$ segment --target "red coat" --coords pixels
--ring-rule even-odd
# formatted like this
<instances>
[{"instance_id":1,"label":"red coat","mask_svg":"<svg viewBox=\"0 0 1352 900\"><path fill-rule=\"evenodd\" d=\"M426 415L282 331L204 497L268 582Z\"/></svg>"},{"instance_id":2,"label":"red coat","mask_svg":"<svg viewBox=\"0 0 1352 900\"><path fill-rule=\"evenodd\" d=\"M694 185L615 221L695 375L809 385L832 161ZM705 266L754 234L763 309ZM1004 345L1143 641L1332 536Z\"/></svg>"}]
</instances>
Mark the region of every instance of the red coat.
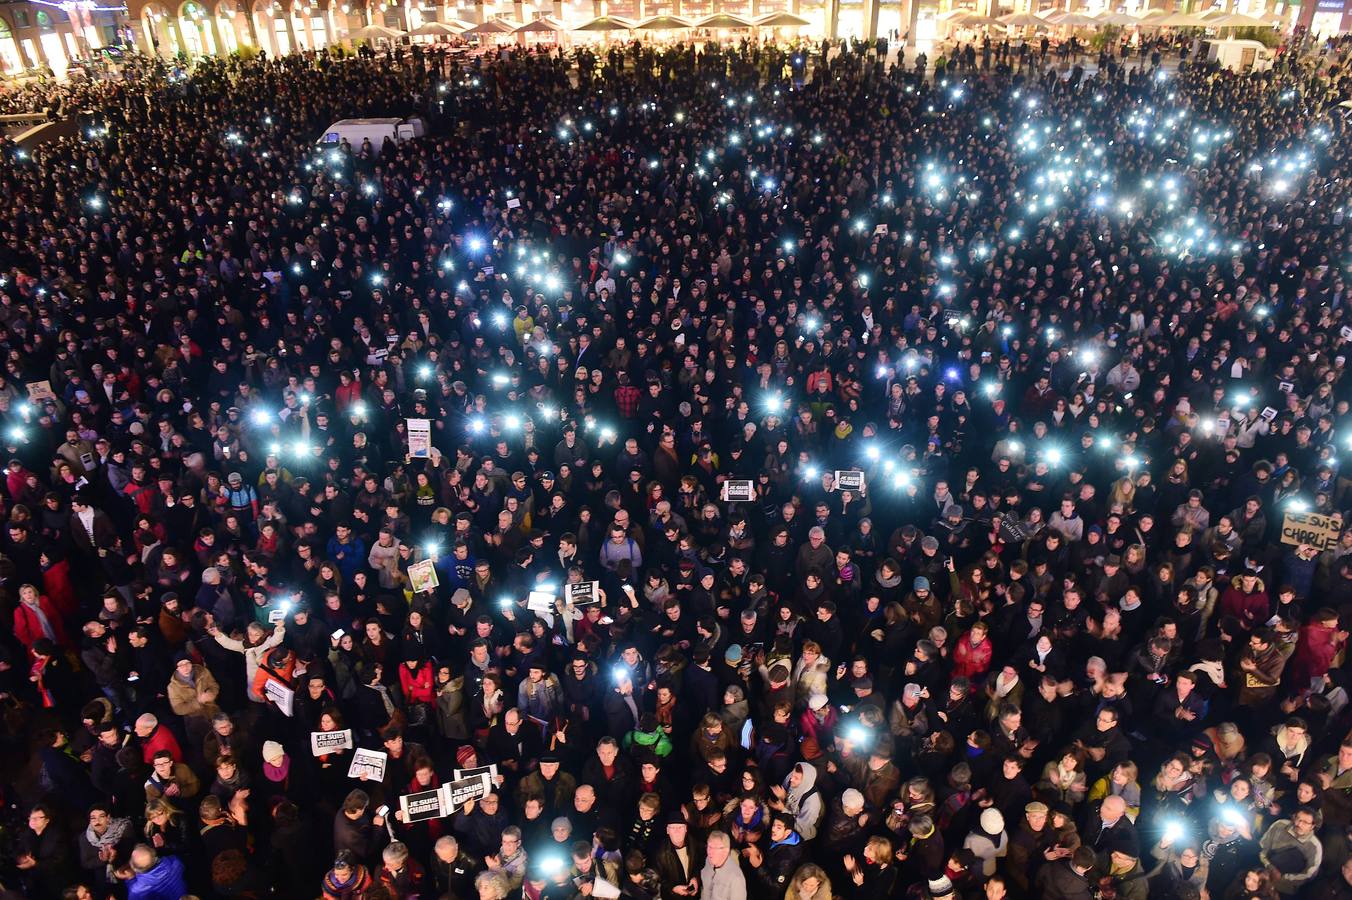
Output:
<instances>
[{"instance_id":1,"label":"red coat","mask_svg":"<svg viewBox=\"0 0 1352 900\"><path fill-rule=\"evenodd\" d=\"M1219 602L1221 616L1233 617L1241 622L1246 630L1259 627L1271 617L1271 604L1262 582L1258 580L1254 593L1245 594L1237 576L1229 587L1224 591Z\"/></svg>"},{"instance_id":2,"label":"red coat","mask_svg":"<svg viewBox=\"0 0 1352 900\"><path fill-rule=\"evenodd\" d=\"M1313 678L1326 675L1345 640L1337 638L1337 626L1313 622L1302 627L1296 649L1291 658L1283 681L1294 690L1302 690L1308 688Z\"/></svg>"},{"instance_id":3,"label":"red coat","mask_svg":"<svg viewBox=\"0 0 1352 900\"><path fill-rule=\"evenodd\" d=\"M70 577L69 561L61 560L48 567L43 573L43 587L44 593L63 616L74 617L78 611L78 603Z\"/></svg>"},{"instance_id":4,"label":"red coat","mask_svg":"<svg viewBox=\"0 0 1352 900\"><path fill-rule=\"evenodd\" d=\"M39 617L25 604L20 602L15 609L14 618L14 635L26 648L31 649L34 642L45 636ZM56 607L47 596L39 595L38 607L45 616L54 633L56 643L63 648L70 649L71 645L65 632L61 616Z\"/></svg>"},{"instance_id":5,"label":"red coat","mask_svg":"<svg viewBox=\"0 0 1352 900\"><path fill-rule=\"evenodd\" d=\"M162 750L168 751L176 762L183 762L183 755L175 736L161 723L150 736L142 740L142 747L143 759L146 764L151 764L156 753Z\"/></svg>"},{"instance_id":6,"label":"red coat","mask_svg":"<svg viewBox=\"0 0 1352 900\"><path fill-rule=\"evenodd\" d=\"M973 646L968 632L953 647L953 676L971 679L984 674L990 667L993 654L993 649L989 638L983 638L981 642Z\"/></svg>"},{"instance_id":7,"label":"red coat","mask_svg":"<svg viewBox=\"0 0 1352 900\"><path fill-rule=\"evenodd\" d=\"M335 402L339 412L344 412L354 403L360 401L362 388L360 381L354 379L346 385L339 385L335 391Z\"/></svg>"},{"instance_id":8,"label":"red coat","mask_svg":"<svg viewBox=\"0 0 1352 900\"><path fill-rule=\"evenodd\" d=\"M430 704L435 702L432 668L430 662L424 662L417 668L411 671L407 665L399 665L399 674L401 689L407 701L412 702Z\"/></svg>"}]
</instances>

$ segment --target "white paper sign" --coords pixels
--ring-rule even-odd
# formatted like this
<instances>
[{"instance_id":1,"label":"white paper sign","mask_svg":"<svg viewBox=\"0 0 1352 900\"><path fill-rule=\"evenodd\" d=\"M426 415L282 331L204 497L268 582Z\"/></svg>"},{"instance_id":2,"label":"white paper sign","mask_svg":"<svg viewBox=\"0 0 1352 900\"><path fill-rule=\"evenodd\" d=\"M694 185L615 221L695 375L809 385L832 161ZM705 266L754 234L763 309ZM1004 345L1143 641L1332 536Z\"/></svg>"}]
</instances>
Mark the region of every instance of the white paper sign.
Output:
<instances>
[{"instance_id":1,"label":"white paper sign","mask_svg":"<svg viewBox=\"0 0 1352 900\"><path fill-rule=\"evenodd\" d=\"M515 209L521 207L521 202L519 198L512 198L508 200L506 205L508 209Z\"/></svg>"},{"instance_id":2,"label":"white paper sign","mask_svg":"<svg viewBox=\"0 0 1352 900\"><path fill-rule=\"evenodd\" d=\"M371 781L382 781L384 776L387 762L387 756L385 752L360 748L355 750L348 772L348 778L359 778L364 772Z\"/></svg>"},{"instance_id":3,"label":"white paper sign","mask_svg":"<svg viewBox=\"0 0 1352 900\"><path fill-rule=\"evenodd\" d=\"M352 729L343 729L345 730L327 732L321 731L311 733L312 754L316 757L339 751L354 748Z\"/></svg>"},{"instance_id":4,"label":"white paper sign","mask_svg":"<svg viewBox=\"0 0 1352 900\"><path fill-rule=\"evenodd\" d=\"M498 776L498 769L496 764L489 764L491 765L464 769L457 768L453 770L453 780L458 781L477 777L481 775L488 775L495 784Z\"/></svg>"},{"instance_id":5,"label":"white paper sign","mask_svg":"<svg viewBox=\"0 0 1352 900\"><path fill-rule=\"evenodd\" d=\"M591 896L597 900L615 900L621 896L621 893L617 886L602 878L597 877L593 883Z\"/></svg>"},{"instance_id":6,"label":"white paper sign","mask_svg":"<svg viewBox=\"0 0 1352 900\"><path fill-rule=\"evenodd\" d=\"M859 470L838 470L834 472L836 490L848 490L856 492L862 491L864 487L864 473Z\"/></svg>"},{"instance_id":7,"label":"white paper sign","mask_svg":"<svg viewBox=\"0 0 1352 900\"><path fill-rule=\"evenodd\" d=\"M291 717L293 713L294 691L274 679L270 678L264 683L264 694L267 699L272 701L284 715Z\"/></svg>"},{"instance_id":8,"label":"white paper sign","mask_svg":"<svg viewBox=\"0 0 1352 900\"><path fill-rule=\"evenodd\" d=\"M721 499L725 502L748 502L755 499L755 485L753 480L725 480L721 486Z\"/></svg>"},{"instance_id":9,"label":"white paper sign","mask_svg":"<svg viewBox=\"0 0 1352 900\"><path fill-rule=\"evenodd\" d=\"M542 613L553 613L555 610L555 602L556 598L554 594L550 592L538 591L530 591L528 597L527 608L533 612Z\"/></svg>"},{"instance_id":10,"label":"white paper sign","mask_svg":"<svg viewBox=\"0 0 1352 900\"><path fill-rule=\"evenodd\" d=\"M472 778L453 781L442 786L446 807L450 810L457 810L470 800L476 800L486 795L491 789L489 777L486 773Z\"/></svg>"},{"instance_id":11,"label":"white paper sign","mask_svg":"<svg viewBox=\"0 0 1352 900\"><path fill-rule=\"evenodd\" d=\"M446 794L438 787L437 789L401 796L399 801L404 823L406 824L434 819L446 816L449 812L446 802Z\"/></svg>"},{"instance_id":12,"label":"white paper sign","mask_svg":"<svg viewBox=\"0 0 1352 900\"><path fill-rule=\"evenodd\" d=\"M430 430L430 420L421 418L407 418L409 454L412 458L423 459L430 458L431 445Z\"/></svg>"},{"instance_id":13,"label":"white paper sign","mask_svg":"<svg viewBox=\"0 0 1352 900\"><path fill-rule=\"evenodd\" d=\"M581 606L590 605L600 602L599 587L599 582L595 581L564 585L566 603L572 606Z\"/></svg>"}]
</instances>

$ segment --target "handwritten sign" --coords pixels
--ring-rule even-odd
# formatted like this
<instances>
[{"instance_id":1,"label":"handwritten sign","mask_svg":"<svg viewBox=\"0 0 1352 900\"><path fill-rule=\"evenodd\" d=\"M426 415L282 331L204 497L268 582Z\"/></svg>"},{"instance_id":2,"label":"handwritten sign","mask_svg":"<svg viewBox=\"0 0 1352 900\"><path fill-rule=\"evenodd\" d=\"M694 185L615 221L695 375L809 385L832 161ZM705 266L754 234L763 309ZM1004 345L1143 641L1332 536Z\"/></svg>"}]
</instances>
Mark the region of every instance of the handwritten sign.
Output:
<instances>
[{"instance_id":1,"label":"handwritten sign","mask_svg":"<svg viewBox=\"0 0 1352 900\"><path fill-rule=\"evenodd\" d=\"M1281 543L1289 545L1307 544L1321 551L1331 549L1337 544L1343 523L1339 517L1310 512L1287 512L1284 517L1281 538Z\"/></svg>"},{"instance_id":2,"label":"handwritten sign","mask_svg":"<svg viewBox=\"0 0 1352 900\"><path fill-rule=\"evenodd\" d=\"M724 482L721 487L721 499L725 502L748 502L755 499L755 485L753 480L729 480Z\"/></svg>"},{"instance_id":3,"label":"handwritten sign","mask_svg":"<svg viewBox=\"0 0 1352 900\"><path fill-rule=\"evenodd\" d=\"M28 382L26 386L30 401L35 401L54 400L56 397L52 389L49 381L45 380Z\"/></svg>"},{"instance_id":4,"label":"handwritten sign","mask_svg":"<svg viewBox=\"0 0 1352 900\"><path fill-rule=\"evenodd\" d=\"M401 796L399 802L404 824L430 820L446 816L449 811L446 801L446 796L441 788Z\"/></svg>"},{"instance_id":5,"label":"handwritten sign","mask_svg":"<svg viewBox=\"0 0 1352 900\"><path fill-rule=\"evenodd\" d=\"M344 729L337 731L320 731L311 733L312 754L317 757L344 750L354 748L352 729Z\"/></svg>"},{"instance_id":6,"label":"handwritten sign","mask_svg":"<svg viewBox=\"0 0 1352 900\"><path fill-rule=\"evenodd\" d=\"M418 459L430 459L431 445L431 437L430 420L423 418L407 418L409 456Z\"/></svg>"},{"instance_id":7,"label":"handwritten sign","mask_svg":"<svg viewBox=\"0 0 1352 900\"><path fill-rule=\"evenodd\" d=\"M439 585L439 580L432 560L423 560L409 566L408 572L410 581L410 587L414 593L420 593L434 591Z\"/></svg>"},{"instance_id":8,"label":"handwritten sign","mask_svg":"<svg viewBox=\"0 0 1352 900\"><path fill-rule=\"evenodd\" d=\"M284 715L290 718L293 714L294 691L277 680L269 678L264 684L264 694L267 699L272 701Z\"/></svg>"},{"instance_id":9,"label":"handwritten sign","mask_svg":"<svg viewBox=\"0 0 1352 900\"><path fill-rule=\"evenodd\" d=\"M570 606L584 606L600 602L599 589L599 582L595 581L564 585L565 599Z\"/></svg>"},{"instance_id":10,"label":"handwritten sign","mask_svg":"<svg viewBox=\"0 0 1352 900\"><path fill-rule=\"evenodd\" d=\"M387 762L387 754L382 751L375 751L359 747L354 753L348 772L348 778L360 778L362 774L366 775L368 780L379 781L383 780Z\"/></svg>"},{"instance_id":11,"label":"handwritten sign","mask_svg":"<svg viewBox=\"0 0 1352 900\"><path fill-rule=\"evenodd\" d=\"M445 797L445 802L448 809L458 809L471 800L476 800L486 795L491 789L489 776L485 773L470 778L458 780L447 783L442 787Z\"/></svg>"},{"instance_id":12,"label":"handwritten sign","mask_svg":"<svg viewBox=\"0 0 1352 900\"><path fill-rule=\"evenodd\" d=\"M527 608L532 611L538 613L553 613L555 610L555 603L556 599L555 595L551 592L533 590L528 593Z\"/></svg>"}]
</instances>

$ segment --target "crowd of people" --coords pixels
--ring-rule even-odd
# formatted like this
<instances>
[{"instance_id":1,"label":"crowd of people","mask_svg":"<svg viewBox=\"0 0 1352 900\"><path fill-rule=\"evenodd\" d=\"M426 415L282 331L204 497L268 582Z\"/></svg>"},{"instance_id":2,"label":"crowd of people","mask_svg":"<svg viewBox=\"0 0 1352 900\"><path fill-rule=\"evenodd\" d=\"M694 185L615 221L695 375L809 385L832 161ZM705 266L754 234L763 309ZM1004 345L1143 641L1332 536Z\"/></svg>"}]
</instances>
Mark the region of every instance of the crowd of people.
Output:
<instances>
[{"instance_id":1,"label":"crowd of people","mask_svg":"<svg viewBox=\"0 0 1352 900\"><path fill-rule=\"evenodd\" d=\"M1163 54L1056 68L1008 52L916 70L859 43L686 45L453 57L437 50L203 61L186 77L151 63L80 97L81 133L31 150L0 144L0 442L5 445L0 603L13 631L0 639L0 882L12 897L251 897L707 900L1352 898L1352 711L1345 658L1352 594L1349 386L1349 162L1347 44L1335 41L1247 76ZM400 143L314 143L339 118L421 115L429 136ZM444 796L435 818L411 814L407 796Z\"/></svg>"}]
</instances>

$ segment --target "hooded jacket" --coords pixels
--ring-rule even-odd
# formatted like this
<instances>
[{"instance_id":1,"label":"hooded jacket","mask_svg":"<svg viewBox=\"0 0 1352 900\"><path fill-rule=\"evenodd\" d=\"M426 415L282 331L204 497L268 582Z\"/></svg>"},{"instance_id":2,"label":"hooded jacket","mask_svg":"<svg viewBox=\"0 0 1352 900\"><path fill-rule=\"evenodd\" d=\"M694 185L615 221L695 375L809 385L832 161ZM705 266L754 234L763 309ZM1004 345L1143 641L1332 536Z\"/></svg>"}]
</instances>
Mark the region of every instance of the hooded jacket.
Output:
<instances>
[{"instance_id":1,"label":"hooded jacket","mask_svg":"<svg viewBox=\"0 0 1352 900\"><path fill-rule=\"evenodd\" d=\"M796 831L792 831L784 840L770 844L765 852L762 864L754 871L764 893L777 898L783 894L804 856L805 847L803 839Z\"/></svg>"},{"instance_id":2,"label":"hooded jacket","mask_svg":"<svg viewBox=\"0 0 1352 900\"><path fill-rule=\"evenodd\" d=\"M1241 622L1246 629L1256 627L1266 621L1271 615L1270 601L1262 578L1255 579L1255 587L1252 593L1244 593L1242 576L1237 575L1232 578L1230 587L1225 590L1220 599L1220 611L1222 616L1233 616Z\"/></svg>"},{"instance_id":3,"label":"hooded jacket","mask_svg":"<svg viewBox=\"0 0 1352 900\"><path fill-rule=\"evenodd\" d=\"M146 872L135 875L128 884L128 900L178 900L188 892L182 862L175 857L169 856L160 859L154 867Z\"/></svg>"},{"instance_id":4,"label":"hooded jacket","mask_svg":"<svg viewBox=\"0 0 1352 900\"><path fill-rule=\"evenodd\" d=\"M798 788L791 787L788 778L784 783L787 793L785 800L786 810L795 817L795 832L805 840L811 840L816 837L823 810L822 794L816 788L818 773L816 767L809 763L803 762L796 767L804 774Z\"/></svg>"}]
</instances>

